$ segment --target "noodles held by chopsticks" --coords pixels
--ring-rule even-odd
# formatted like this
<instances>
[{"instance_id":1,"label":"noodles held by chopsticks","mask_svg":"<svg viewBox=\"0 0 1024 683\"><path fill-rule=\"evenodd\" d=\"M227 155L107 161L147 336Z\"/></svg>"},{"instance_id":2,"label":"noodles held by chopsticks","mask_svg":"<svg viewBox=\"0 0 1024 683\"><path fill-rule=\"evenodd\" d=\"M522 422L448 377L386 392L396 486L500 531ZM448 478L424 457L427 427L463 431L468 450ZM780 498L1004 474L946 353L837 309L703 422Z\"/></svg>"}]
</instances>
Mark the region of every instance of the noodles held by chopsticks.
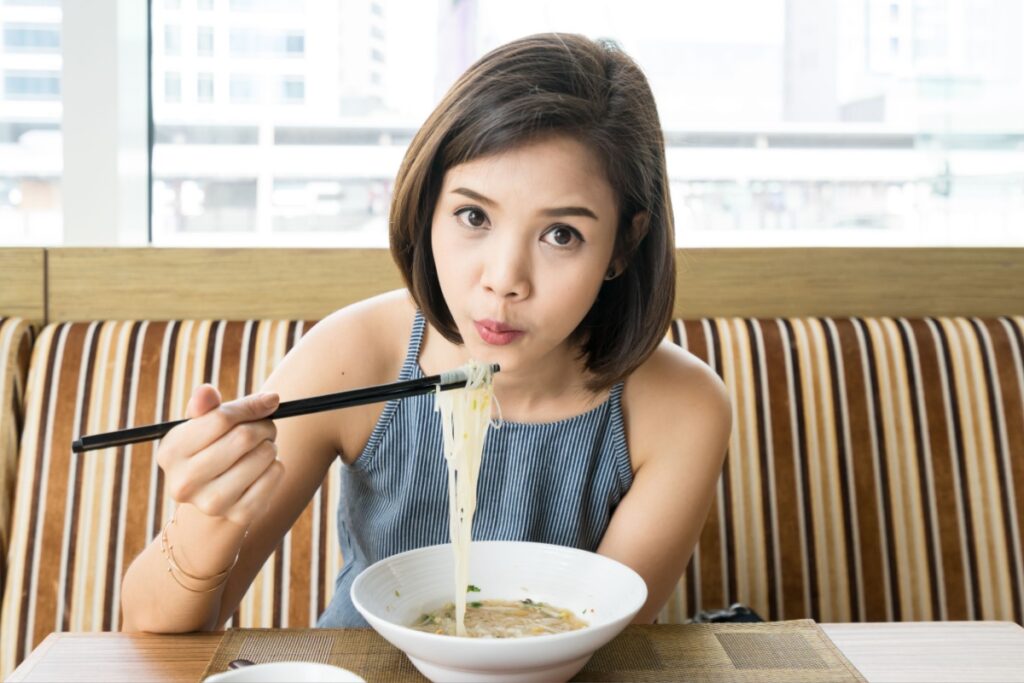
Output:
<instances>
[{"instance_id":1,"label":"noodles held by chopsticks","mask_svg":"<svg viewBox=\"0 0 1024 683\"><path fill-rule=\"evenodd\" d=\"M441 414L444 454L447 462L448 476L450 534L455 556L455 587L456 635L466 636L465 621L466 593L469 582L469 554L471 539L472 522L476 506L477 483L485 437L490 423L491 406L493 399L493 372L489 364L471 361L462 368L468 376L465 388L436 393L436 408Z\"/></svg>"}]
</instances>

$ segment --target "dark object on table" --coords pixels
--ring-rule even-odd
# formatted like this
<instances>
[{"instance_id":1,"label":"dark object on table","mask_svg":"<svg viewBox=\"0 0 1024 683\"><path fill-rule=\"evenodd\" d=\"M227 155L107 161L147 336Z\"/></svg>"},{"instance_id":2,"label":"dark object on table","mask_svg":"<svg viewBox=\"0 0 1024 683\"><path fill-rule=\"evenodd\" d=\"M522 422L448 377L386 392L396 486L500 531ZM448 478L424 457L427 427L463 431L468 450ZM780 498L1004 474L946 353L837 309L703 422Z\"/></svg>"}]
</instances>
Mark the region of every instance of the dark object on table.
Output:
<instances>
[{"instance_id":1,"label":"dark object on table","mask_svg":"<svg viewBox=\"0 0 1024 683\"><path fill-rule=\"evenodd\" d=\"M692 618L691 623L733 623L756 622L762 622L765 620L749 607L740 603L734 603L727 608L718 610L707 610L699 612Z\"/></svg>"}]
</instances>

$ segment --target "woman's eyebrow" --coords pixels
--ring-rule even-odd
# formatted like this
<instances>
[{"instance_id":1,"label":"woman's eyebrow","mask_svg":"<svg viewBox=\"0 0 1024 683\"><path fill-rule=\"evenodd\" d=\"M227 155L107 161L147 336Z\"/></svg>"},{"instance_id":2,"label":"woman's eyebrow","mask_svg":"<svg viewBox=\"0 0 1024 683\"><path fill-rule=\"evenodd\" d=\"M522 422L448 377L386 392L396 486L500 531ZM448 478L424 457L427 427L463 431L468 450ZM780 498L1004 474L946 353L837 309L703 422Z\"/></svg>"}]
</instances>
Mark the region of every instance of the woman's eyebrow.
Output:
<instances>
[{"instance_id":1,"label":"woman's eyebrow","mask_svg":"<svg viewBox=\"0 0 1024 683\"><path fill-rule=\"evenodd\" d=\"M541 212L543 215L551 217L567 217L576 216L589 217L596 221L599 220L596 214L586 207L563 207L546 209Z\"/></svg>"},{"instance_id":2,"label":"woman's eyebrow","mask_svg":"<svg viewBox=\"0 0 1024 683\"><path fill-rule=\"evenodd\" d=\"M592 218L594 221L599 220L598 216L592 211L585 207L570 206L545 209L540 212L543 215L550 217L561 217L580 216ZM457 193L479 202L492 206L496 208L500 208L497 202L479 193L467 188L461 187L452 190L451 193Z\"/></svg>"},{"instance_id":3,"label":"woman's eyebrow","mask_svg":"<svg viewBox=\"0 0 1024 683\"><path fill-rule=\"evenodd\" d=\"M452 190L451 192L463 195L469 198L498 208L499 205L493 200L468 188L460 187Z\"/></svg>"}]
</instances>

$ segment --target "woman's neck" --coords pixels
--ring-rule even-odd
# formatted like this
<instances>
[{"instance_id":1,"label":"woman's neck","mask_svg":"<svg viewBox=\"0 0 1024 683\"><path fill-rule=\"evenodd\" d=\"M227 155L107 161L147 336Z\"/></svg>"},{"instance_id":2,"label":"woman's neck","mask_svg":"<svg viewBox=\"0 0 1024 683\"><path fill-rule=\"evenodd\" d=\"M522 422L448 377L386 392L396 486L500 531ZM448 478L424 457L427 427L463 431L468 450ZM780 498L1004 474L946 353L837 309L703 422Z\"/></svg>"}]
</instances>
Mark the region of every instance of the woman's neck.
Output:
<instances>
[{"instance_id":1,"label":"woman's neck","mask_svg":"<svg viewBox=\"0 0 1024 683\"><path fill-rule=\"evenodd\" d=\"M604 398L584 387L582 368L574 368L567 363L549 369L532 367L527 371L501 371L494 377L494 393L505 419L522 422L550 422L579 414L599 403Z\"/></svg>"}]
</instances>

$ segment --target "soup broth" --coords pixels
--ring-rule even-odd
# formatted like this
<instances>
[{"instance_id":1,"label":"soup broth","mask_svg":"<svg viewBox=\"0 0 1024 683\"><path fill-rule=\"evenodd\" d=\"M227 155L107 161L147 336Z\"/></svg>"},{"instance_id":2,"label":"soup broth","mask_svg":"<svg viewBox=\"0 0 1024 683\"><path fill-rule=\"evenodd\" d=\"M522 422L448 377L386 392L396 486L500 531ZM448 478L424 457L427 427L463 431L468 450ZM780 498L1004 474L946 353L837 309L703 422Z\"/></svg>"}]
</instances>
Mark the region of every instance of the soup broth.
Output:
<instances>
[{"instance_id":1,"label":"soup broth","mask_svg":"<svg viewBox=\"0 0 1024 683\"><path fill-rule=\"evenodd\" d=\"M465 615L465 630L468 637L489 638L515 638L558 633L580 629L589 625L568 610L527 599L522 601L486 600L468 603ZM416 630L445 635L456 635L456 607L452 602L441 608L422 616L410 626Z\"/></svg>"}]
</instances>

